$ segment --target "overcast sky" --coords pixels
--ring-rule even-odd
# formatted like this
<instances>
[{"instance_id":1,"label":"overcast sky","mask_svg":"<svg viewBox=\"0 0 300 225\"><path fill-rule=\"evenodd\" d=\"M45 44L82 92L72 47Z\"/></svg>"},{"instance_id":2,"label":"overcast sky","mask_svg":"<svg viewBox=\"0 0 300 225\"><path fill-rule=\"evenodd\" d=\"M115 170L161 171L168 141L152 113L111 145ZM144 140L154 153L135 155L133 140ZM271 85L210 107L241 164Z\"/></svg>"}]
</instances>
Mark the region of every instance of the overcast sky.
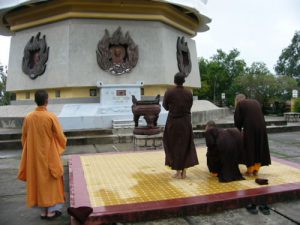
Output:
<instances>
[{"instance_id":1,"label":"overcast sky","mask_svg":"<svg viewBox=\"0 0 300 225\"><path fill-rule=\"evenodd\" d=\"M253 62L262 62L266 63L269 69L274 72L273 68L277 61L283 49L289 45L296 30L300 30L300 0L208 0L206 7L206 13L213 21L209 24L210 30L203 33L199 33L195 38L197 45L197 53L198 57L203 57L208 59L215 54L217 49L221 49L227 53L235 47L240 51L240 58L245 60L248 66ZM10 38L6 37L0 36L0 62L7 64L9 52Z\"/></svg>"},{"instance_id":2,"label":"overcast sky","mask_svg":"<svg viewBox=\"0 0 300 225\"><path fill-rule=\"evenodd\" d=\"M262 62L266 63L270 71L274 72L273 68L277 61L283 49L289 45L296 30L300 30L300 0L208 0L206 7L207 13L212 20L209 31L202 33L198 33L195 39L197 44L197 55L208 59L215 54L217 49L221 49L227 53L236 47L240 52L240 58L245 60L248 66L255 62Z\"/></svg>"}]
</instances>

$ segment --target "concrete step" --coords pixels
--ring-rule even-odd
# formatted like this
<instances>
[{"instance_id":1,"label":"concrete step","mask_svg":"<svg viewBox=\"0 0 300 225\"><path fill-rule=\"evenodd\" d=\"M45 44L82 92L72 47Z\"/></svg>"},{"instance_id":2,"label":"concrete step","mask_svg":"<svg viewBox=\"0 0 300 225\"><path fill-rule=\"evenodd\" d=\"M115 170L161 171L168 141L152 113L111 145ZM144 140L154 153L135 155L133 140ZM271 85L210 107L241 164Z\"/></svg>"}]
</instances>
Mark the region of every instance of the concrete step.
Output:
<instances>
[{"instance_id":1,"label":"concrete step","mask_svg":"<svg viewBox=\"0 0 300 225\"><path fill-rule=\"evenodd\" d=\"M113 129L131 129L129 128L133 129L135 126L135 122L132 120L112 120L112 125ZM139 126L145 125L143 126L147 125L145 120L141 119L140 118L138 122Z\"/></svg>"},{"instance_id":2,"label":"concrete step","mask_svg":"<svg viewBox=\"0 0 300 225\"><path fill-rule=\"evenodd\" d=\"M109 129L105 130L81 130L65 131L68 140L67 145L75 145L98 144L126 143L133 143L133 133L129 132L125 133L113 133L113 129ZM4 133L0 134L0 150L7 149L22 149L21 140L21 131L17 132L11 132L6 134ZM285 121L268 121L267 131L268 133L291 132L296 131L300 131L300 124L291 124L287 125ZM195 138L204 138L204 126L199 126L193 130ZM229 127L233 127L233 123L225 123L223 124L218 124L218 127L228 128Z\"/></svg>"},{"instance_id":3,"label":"concrete step","mask_svg":"<svg viewBox=\"0 0 300 225\"><path fill-rule=\"evenodd\" d=\"M68 137L67 140L67 145L71 146L72 145L79 145L98 144L106 144L119 143L120 139L118 135L91 135L89 136L84 136ZM22 148L21 139L12 139L10 140L0 140L0 150L16 149L20 149Z\"/></svg>"},{"instance_id":4,"label":"concrete step","mask_svg":"<svg viewBox=\"0 0 300 225\"><path fill-rule=\"evenodd\" d=\"M64 132L66 136L66 137L70 137L85 136L102 135L112 135L113 133L112 129L93 129L91 130L69 130Z\"/></svg>"},{"instance_id":5,"label":"concrete step","mask_svg":"<svg viewBox=\"0 0 300 225\"><path fill-rule=\"evenodd\" d=\"M83 136L102 135L111 135L113 134L112 129L95 129L91 130L69 130L64 132L67 138L70 137ZM3 132L0 133L0 140L8 140L21 139L22 133L22 131L18 129L14 130L13 129L8 132L7 133Z\"/></svg>"},{"instance_id":6,"label":"concrete step","mask_svg":"<svg viewBox=\"0 0 300 225\"><path fill-rule=\"evenodd\" d=\"M12 140L0 140L0 150L9 150L18 149L22 149L21 139L14 139Z\"/></svg>"},{"instance_id":7,"label":"concrete step","mask_svg":"<svg viewBox=\"0 0 300 225\"><path fill-rule=\"evenodd\" d=\"M287 125L287 121L285 120L275 120L273 121L266 121L267 128L269 126L285 126ZM233 122L229 122L227 123L219 123L218 122L217 127L224 128L229 128L234 127L234 123ZM195 129L200 130L204 130L206 125L204 124L200 124L202 125L197 125Z\"/></svg>"},{"instance_id":8,"label":"concrete step","mask_svg":"<svg viewBox=\"0 0 300 225\"><path fill-rule=\"evenodd\" d=\"M287 132L291 132L300 131L300 125L282 125L276 126L277 125L273 126L267 126L267 133L276 133ZM195 139L196 138L204 138L204 134L205 130L203 129L194 129L193 131ZM225 128L231 128L231 126L227 126L229 127L222 127ZM218 127L220 127L219 124Z\"/></svg>"},{"instance_id":9,"label":"concrete step","mask_svg":"<svg viewBox=\"0 0 300 225\"><path fill-rule=\"evenodd\" d=\"M118 135L115 135L110 134L106 135L94 135L76 136L72 136L67 138L67 145L80 145L97 144L108 144L117 143L119 142L119 138Z\"/></svg>"},{"instance_id":10,"label":"concrete step","mask_svg":"<svg viewBox=\"0 0 300 225\"><path fill-rule=\"evenodd\" d=\"M300 124L296 125L280 126L268 126L267 128L267 132L270 133L274 133L287 132L291 132L300 131L300 125L298 125Z\"/></svg>"},{"instance_id":11,"label":"concrete step","mask_svg":"<svg viewBox=\"0 0 300 225\"><path fill-rule=\"evenodd\" d=\"M1 133L0 136L0 141L2 140L6 141L4 140L12 140L21 139L21 132L17 132L15 133L6 133L8 134L4 133Z\"/></svg>"},{"instance_id":12,"label":"concrete step","mask_svg":"<svg viewBox=\"0 0 300 225\"><path fill-rule=\"evenodd\" d=\"M67 137L67 146L78 145L101 144L125 143L129 143L133 142L133 134L119 134L121 135L113 134L109 134L105 135L91 135L75 136L71 136ZM0 150L22 149L21 139L11 139L9 140L0 140Z\"/></svg>"},{"instance_id":13,"label":"concrete step","mask_svg":"<svg viewBox=\"0 0 300 225\"><path fill-rule=\"evenodd\" d=\"M101 144L101 143L105 144L118 142L122 139L118 136L120 135L115 135L112 133L112 129L96 129L92 130L69 130L64 132L67 138L67 145L74 145L97 144ZM13 130L13 129L6 132L1 132L0 135L0 150L5 149L22 149L21 138L22 134L20 129Z\"/></svg>"}]
</instances>

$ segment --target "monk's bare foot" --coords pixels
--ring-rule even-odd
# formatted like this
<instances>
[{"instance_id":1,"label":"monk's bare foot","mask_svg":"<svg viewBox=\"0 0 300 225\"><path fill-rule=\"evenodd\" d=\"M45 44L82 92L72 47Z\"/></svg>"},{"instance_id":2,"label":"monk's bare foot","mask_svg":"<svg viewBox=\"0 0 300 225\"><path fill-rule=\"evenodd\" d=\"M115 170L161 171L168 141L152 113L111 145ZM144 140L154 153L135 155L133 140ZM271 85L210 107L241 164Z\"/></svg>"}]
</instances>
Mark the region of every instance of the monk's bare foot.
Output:
<instances>
[{"instance_id":1,"label":"monk's bare foot","mask_svg":"<svg viewBox=\"0 0 300 225\"><path fill-rule=\"evenodd\" d=\"M41 220L42 219L46 219L47 217L47 210L43 210L40 215Z\"/></svg>"},{"instance_id":2,"label":"monk's bare foot","mask_svg":"<svg viewBox=\"0 0 300 225\"><path fill-rule=\"evenodd\" d=\"M55 216L55 212L48 212L48 215L46 216L51 217Z\"/></svg>"},{"instance_id":3,"label":"monk's bare foot","mask_svg":"<svg viewBox=\"0 0 300 225\"><path fill-rule=\"evenodd\" d=\"M185 169L181 171L181 179L185 179L186 177L186 169Z\"/></svg>"},{"instance_id":4,"label":"monk's bare foot","mask_svg":"<svg viewBox=\"0 0 300 225\"><path fill-rule=\"evenodd\" d=\"M252 173L247 172L246 171L244 175L247 176L252 176Z\"/></svg>"},{"instance_id":5,"label":"monk's bare foot","mask_svg":"<svg viewBox=\"0 0 300 225\"><path fill-rule=\"evenodd\" d=\"M181 171L178 170L176 173L177 174L172 175L172 178L177 178L177 179L181 178Z\"/></svg>"}]
</instances>

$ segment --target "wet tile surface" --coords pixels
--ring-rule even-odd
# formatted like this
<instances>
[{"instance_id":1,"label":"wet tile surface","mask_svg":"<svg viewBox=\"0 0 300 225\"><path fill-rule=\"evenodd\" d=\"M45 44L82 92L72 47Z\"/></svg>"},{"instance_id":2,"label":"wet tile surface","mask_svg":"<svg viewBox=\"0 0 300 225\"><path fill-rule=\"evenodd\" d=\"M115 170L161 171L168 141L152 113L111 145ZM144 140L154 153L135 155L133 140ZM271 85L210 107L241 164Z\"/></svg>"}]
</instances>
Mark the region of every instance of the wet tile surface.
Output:
<instances>
[{"instance_id":1,"label":"wet tile surface","mask_svg":"<svg viewBox=\"0 0 300 225\"><path fill-rule=\"evenodd\" d=\"M246 180L227 183L219 183L216 177L212 177L209 173L206 164L206 148L198 148L197 151L200 164L187 170L187 179L172 179L173 171L164 166L164 151L154 151L119 153L111 153L70 156L69 167L71 172L70 183L71 205L76 207L86 205L90 206L94 208L94 216L99 217L105 216L106 214L133 213L130 217L130 221L134 221L133 217L138 217L137 213L144 213L150 210L166 210L185 211L187 207L191 206L191 211L197 211L197 205L215 205L215 209L224 205L229 201L234 205L230 208L235 208L239 201L234 200L241 199L239 208L245 203L244 199L248 197L253 198L264 195L286 193L290 191L294 193L300 190L300 165L273 158L272 165L261 169L258 178L265 178L269 180L269 185L261 186L255 183L255 177L245 177ZM241 164L240 169L243 174L247 168ZM152 218L153 214L148 217ZM101 223L101 220L96 221Z\"/></svg>"}]
</instances>

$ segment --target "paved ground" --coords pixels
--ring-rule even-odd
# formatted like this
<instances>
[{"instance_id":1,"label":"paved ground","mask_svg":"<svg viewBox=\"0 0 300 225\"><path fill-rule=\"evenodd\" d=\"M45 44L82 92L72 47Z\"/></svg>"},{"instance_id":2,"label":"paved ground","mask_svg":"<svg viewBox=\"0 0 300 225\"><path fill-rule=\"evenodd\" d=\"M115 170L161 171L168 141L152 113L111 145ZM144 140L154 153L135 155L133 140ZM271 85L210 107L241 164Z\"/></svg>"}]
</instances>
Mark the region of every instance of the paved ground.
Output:
<instances>
[{"instance_id":1,"label":"paved ground","mask_svg":"<svg viewBox=\"0 0 300 225\"><path fill-rule=\"evenodd\" d=\"M69 217L64 208L64 215L60 218L54 221L44 221L39 219L39 213L38 209L30 209L26 207L25 198L25 184L16 179L17 170L20 158L21 150L1 150L0 155L0 225L41 225L45 224L58 225L66 225L70 223ZM295 199L294 201L278 203L271 205L272 209L270 215L266 216L262 214L254 215L249 214L244 208L232 210L226 210L220 213L215 213L207 215L201 215L185 217L172 218L168 219L135 223L126 223L129 225L199 225L219 224L226 225L249 225L253 224L278 225L285 225L300 224L300 200ZM288 133L283 133L269 134L269 142L271 151L273 156L300 163L300 132L292 132ZM69 154L106 152L107 151L125 151L133 148L132 143L127 144L105 145L69 146L64 156L66 192L68 197L68 174L67 159ZM204 146L204 139L195 139L196 145Z\"/></svg>"}]
</instances>

